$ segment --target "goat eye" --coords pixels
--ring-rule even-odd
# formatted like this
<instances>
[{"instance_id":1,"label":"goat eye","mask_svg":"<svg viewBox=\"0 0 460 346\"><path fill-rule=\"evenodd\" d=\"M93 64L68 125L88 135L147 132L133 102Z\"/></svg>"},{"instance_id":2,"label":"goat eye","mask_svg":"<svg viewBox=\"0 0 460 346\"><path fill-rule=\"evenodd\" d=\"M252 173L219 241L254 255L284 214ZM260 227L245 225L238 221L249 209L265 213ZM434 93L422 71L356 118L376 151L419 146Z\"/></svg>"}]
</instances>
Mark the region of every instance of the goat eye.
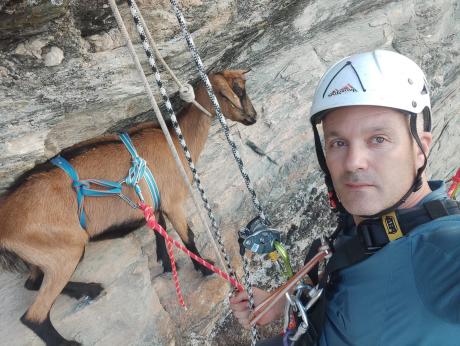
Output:
<instances>
[{"instance_id":1,"label":"goat eye","mask_svg":"<svg viewBox=\"0 0 460 346\"><path fill-rule=\"evenodd\" d=\"M233 90L236 95L241 98L244 94L244 90L238 85L234 84L233 86Z\"/></svg>"}]
</instances>

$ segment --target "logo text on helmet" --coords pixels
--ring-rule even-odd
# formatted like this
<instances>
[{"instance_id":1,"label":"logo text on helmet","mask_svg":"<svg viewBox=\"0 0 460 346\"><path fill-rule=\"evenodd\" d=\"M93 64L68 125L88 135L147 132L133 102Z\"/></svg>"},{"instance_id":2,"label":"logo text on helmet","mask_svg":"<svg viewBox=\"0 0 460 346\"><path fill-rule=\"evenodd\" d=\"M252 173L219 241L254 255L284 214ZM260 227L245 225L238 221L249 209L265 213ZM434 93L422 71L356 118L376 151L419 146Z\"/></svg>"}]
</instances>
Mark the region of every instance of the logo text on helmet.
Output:
<instances>
[{"instance_id":1,"label":"logo text on helmet","mask_svg":"<svg viewBox=\"0 0 460 346\"><path fill-rule=\"evenodd\" d=\"M354 88L350 83L346 84L346 85L339 89L335 89L328 94L328 97L339 95L343 93L350 92L358 92L356 88Z\"/></svg>"}]
</instances>

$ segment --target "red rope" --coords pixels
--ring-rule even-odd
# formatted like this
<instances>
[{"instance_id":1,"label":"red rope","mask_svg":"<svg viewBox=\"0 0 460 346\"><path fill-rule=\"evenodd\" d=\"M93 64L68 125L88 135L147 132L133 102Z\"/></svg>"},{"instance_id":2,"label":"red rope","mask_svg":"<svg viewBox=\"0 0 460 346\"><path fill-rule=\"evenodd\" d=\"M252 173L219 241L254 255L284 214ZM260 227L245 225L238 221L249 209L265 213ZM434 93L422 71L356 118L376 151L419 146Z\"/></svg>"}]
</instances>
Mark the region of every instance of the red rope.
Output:
<instances>
[{"instance_id":1,"label":"red rope","mask_svg":"<svg viewBox=\"0 0 460 346\"><path fill-rule=\"evenodd\" d=\"M180 305L185 307L184 301L180 287L174 257L172 246L174 244L178 248L184 252L190 257L205 267L209 269L227 281L239 291L243 291L244 289L242 285L238 281L210 263L190 251L186 247L169 236L165 230L159 225L154 216L154 212L152 208L144 203L140 203L139 206L143 213L149 227L164 237L166 241L168 254L170 258L176 290Z\"/></svg>"},{"instance_id":2,"label":"red rope","mask_svg":"<svg viewBox=\"0 0 460 346\"><path fill-rule=\"evenodd\" d=\"M460 182L460 168L459 168L456 173L456 175L452 177L449 181L452 181L452 183L448 191L448 196L452 198L455 198L454 193L456 190Z\"/></svg>"},{"instance_id":3,"label":"red rope","mask_svg":"<svg viewBox=\"0 0 460 346\"><path fill-rule=\"evenodd\" d=\"M177 270L174 257L173 249L173 245L170 239L166 239L166 243L167 249L171 264L174 282L179 303L182 306L186 309L186 307L182 293L179 282Z\"/></svg>"}]
</instances>

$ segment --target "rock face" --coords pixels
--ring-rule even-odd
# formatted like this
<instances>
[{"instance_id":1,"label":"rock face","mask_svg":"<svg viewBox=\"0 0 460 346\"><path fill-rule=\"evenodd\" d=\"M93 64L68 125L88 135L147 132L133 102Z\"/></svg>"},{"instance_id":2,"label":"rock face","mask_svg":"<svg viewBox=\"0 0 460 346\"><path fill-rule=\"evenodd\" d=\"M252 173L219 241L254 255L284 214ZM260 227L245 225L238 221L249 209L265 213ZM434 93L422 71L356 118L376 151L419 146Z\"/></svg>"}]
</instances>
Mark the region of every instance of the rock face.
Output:
<instances>
[{"instance_id":1,"label":"rock face","mask_svg":"<svg viewBox=\"0 0 460 346\"><path fill-rule=\"evenodd\" d=\"M207 68L252 68L246 88L259 114L257 125L249 127L231 124L233 134L262 204L273 225L282 230L295 267L302 262L304 249L314 236L329 231L332 224L314 151L313 138L307 119L315 85L324 71L336 60L352 53L380 48L398 51L414 59L426 72L432 95L434 144L430 155L429 174L440 179L449 178L460 164L457 153L460 142L460 96L460 61L459 57L460 9L456 0L347 1L291 0L281 1L183 0L181 5L200 54ZM4 192L18 176L73 144L110 132L125 129L153 116L140 80L106 1L33 0L21 1L0 0L0 191ZM156 256L152 235L144 228L126 238L90 244L73 280L103 282L106 293L94 302L72 300L63 296L58 299L50 314L58 330L89 345L155 345L248 344L249 335L239 329L228 313L228 286L216 277L202 279L185 256L177 254L180 279L189 309L185 311L178 306L171 277L162 274ZM218 216L223 238L235 268L242 273L235 232L256 214L217 121L212 127L198 167L213 208ZM138 4L166 61L183 81L197 79L196 70L183 40L175 17L166 0L139 0ZM0 272L2 307L0 314L0 337L6 344L41 345L40 341L17 321L33 300L34 294L22 289L25 276ZM253 282L271 288L283 281L270 262L256 257L252 262ZM213 249L192 203L188 202L190 224L195 231L198 248L205 257L216 258ZM117 1L148 77L152 78L125 2ZM177 89L166 74L161 73L170 95L174 96ZM182 102L174 97L176 109Z\"/></svg>"}]
</instances>

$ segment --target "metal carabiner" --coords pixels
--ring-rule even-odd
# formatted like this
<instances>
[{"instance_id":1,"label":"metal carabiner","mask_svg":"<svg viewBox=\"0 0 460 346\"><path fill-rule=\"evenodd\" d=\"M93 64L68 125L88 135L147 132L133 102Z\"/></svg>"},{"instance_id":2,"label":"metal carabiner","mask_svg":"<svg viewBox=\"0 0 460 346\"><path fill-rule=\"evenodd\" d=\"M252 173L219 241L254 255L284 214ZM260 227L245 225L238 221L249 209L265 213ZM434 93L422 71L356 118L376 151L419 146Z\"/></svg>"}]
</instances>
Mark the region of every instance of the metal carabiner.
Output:
<instances>
[{"instance_id":1,"label":"metal carabiner","mask_svg":"<svg viewBox=\"0 0 460 346\"><path fill-rule=\"evenodd\" d=\"M308 289L309 291L314 287L310 285L305 283L299 283L296 287L295 289L296 293L296 297L300 298L301 295L305 289Z\"/></svg>"},{"instance_id":2,"label":"metal carabiner","mask_svg":"<svg viewBox=\"0 0 460 346\"><path fill-rule=\"evenodd\" d=\"M290 259L287 251L282 244L278 241L273 241L273 245L280 257L282 261L281 265L283 272L283 273L288 279L292 277L294 274L290 263Z\"/></svg>"},{"instance_id":3,"label":"metal carabiner","mask_svg":"<svg viewBox=\"0 0 460 346\"><path fill-rule=\"evenodd\" d=\"M127 196L122 193L119 193L118 196L123 200L129 204L133 209L137 209L140 207Z\"/></svg>"},{"instance_id":4,"label":"metal carabiner","mask_svg":"<svg viewBox=\"0 0 460 346\"><path fill-rule=\"evenodd\" d=\"M298 313L302 319L303 322L306 326L308 329L309 321L308 323L308 318L306 312L305 305L304 307L301 301L300 302L300 297L298 297L296 296L295 300L297 308L298 308Z\"/></svg>"},{"instance_id":5,"label":"metal carabiner","mask_svg":"<svg viewBox=\"0 0 460 346\"><path fill-rule=\"evenodd\" d=\"M308 293L308 295L310 298L306 305L305 309L307 311L315 304L322 294L323 292L323 288L319 289L318 286L319 288L318 284L317 286L311 288L311 289Z\"/></svg>"},{"instance_id":6,"label":"metal carabiner","mask_svg":"<svg viewBox=\"0 0 460 346\"><path fill-rule=\"evenodd\" d=\"M295 334L291 337L290 336L289 340L294 342L298 340L302 335L306 333L308 329L308 325L307 325L303 322L302 322L297 329Z\"/></svg>"}]
</instances>

